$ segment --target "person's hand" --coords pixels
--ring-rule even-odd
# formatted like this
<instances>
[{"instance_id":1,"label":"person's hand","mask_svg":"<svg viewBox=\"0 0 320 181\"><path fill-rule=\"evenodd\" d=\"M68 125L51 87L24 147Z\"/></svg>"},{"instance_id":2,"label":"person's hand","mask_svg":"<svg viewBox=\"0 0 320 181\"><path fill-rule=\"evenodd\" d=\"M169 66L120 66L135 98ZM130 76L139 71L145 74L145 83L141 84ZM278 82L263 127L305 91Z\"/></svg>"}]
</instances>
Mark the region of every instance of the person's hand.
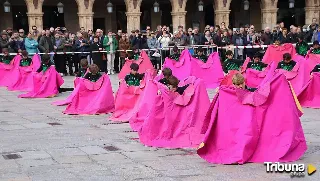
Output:
<instances>
[{"instance_id":1,"label":"person's hand","mask_svg":"<svg viewBox=\"0 0 320 181\"><path fill-rule=\"evenodd\" d=\"M103 48L99 48L100 52L102 49Z\"/></svg>"},{"instance_id":2,"label":"person's hand","mask_svg":"<svg viewBox=\"0 0 320 181\"><path fill-rule=\"evenodd\" d=\"M55 45L54 47L55 51L57 48Z\"/></svg>"},{"instance_id":3,"label":"person's hand","mask_svg":"<svg viewBox=\"0 0 320 181\"><path fill-rule=\"evenodd\" d=\"M111 42L108 42L107 45L111 45Z\"/></svg>"}]
</instances>

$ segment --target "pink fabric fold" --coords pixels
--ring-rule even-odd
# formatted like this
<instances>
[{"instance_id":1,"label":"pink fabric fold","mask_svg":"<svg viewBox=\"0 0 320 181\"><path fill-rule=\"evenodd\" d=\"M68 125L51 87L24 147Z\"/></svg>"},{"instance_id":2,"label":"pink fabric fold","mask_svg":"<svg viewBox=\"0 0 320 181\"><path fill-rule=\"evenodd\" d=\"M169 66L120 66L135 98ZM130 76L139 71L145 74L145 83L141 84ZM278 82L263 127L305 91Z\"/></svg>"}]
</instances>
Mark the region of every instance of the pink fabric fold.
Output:
<instances>
[{"instance_id":1,"label":"pink fabric fold","mask_svg":"<svg viewBox=\"0 0 320 181\"><path fill-rule=\"evenodd\" d=\"M12 76L14 77L13 81L14 80L12 84L8 86L8 90L13 91L31 91L33 87L33 73L37 71L39 68L41 64L40 55L37 55L37 54L33 56L31 65L26 67L17 66L15 71L12 72Z\"/></svg>"},{"instance_id":2,"label":"pink fabric fold","mask_svg":"<svg viewBox=\"0 0 320 181\"><path fill-rule=\"evenodd\" d=\"M156 71L155 71L153 66L150 60L150 59L145 51L141 51L141 58L137 60L126 60L126 61L123 67L118 75L119 80L120 79L124 79L126 75L130 73L131 69L130 70L130 66L132 63L136 63L140 66L139 67L138 73L144 73L148 70L152 70L154 75L155 73L156 75Z\"/></svg>"},{"instance_id":3,"label":"pink fabric fold","mask_svg":"<svg viewBox=\"0 0 320 181\"><path fill-rule=\"evenodd\" d=\"M205 63L198 59L191 57L191 75L204 80L205 83L207 88L211 88L213 89L219 86L224 77L224 75L219 55L217 52L213 52L208 58L207 62Z\"/></svg>"},{"instance_id":4,"label":"pink fabric fold","mask_svg":"<svg viewBox=\"0 0 320 181\"><path fill-rule=\"evenodd\" d=\"M18 75L18 68L20 61L21 57L20 55L16 55L10 63L11 64L8 64L0 63L0 87L6 87L11 85L16 82L18 78L16 75L17 73Z\"/></svg>"},{"instance_id":5,"label":"pink fabric fold","mask_svg":"<svg viewBox=\"0 0 320 181\"><path fill-rule=\"evenodd\" d=\"M188 86L194 87L194 92L188 104L177 104L176 100L180 97L188 97L190 92L187 89L182 96L174 92L169 91L168 88L157 82L155 83L162 94L156 96L154 103L145 119L141 128L139 131L139 137L142 144L149 146L157 147L176 148L195 147L200 143L203 138L205 130L203 130L204 125L208 125L203 121L210 104L210 101L203 80L197 79L194 83Z\"/></svg>"},{"instance_id":6,"label":"pink fabric fold","mask_svg":"<svg viewBox=\"0 0 320 181\"><path fill-rule=\"evenodd\" d=\"M274 62L270 63L263 71L259 71L254 69L248 68L244 73L244 75L246 79L246 85L252 88L255 88L259 86L268 74L270 75L269 78L273 77L275 71L277 67L277 64Z\"/></svg>"},{"instance_id":7,"label":"pink fabric fold","mask_svg":"<svg viewBox=\"0 0 320 181\"><path fill-rule=\"evenodd\" d=\"M279 46L273 45L269 45L265 54L262 61L267 64L269 64L274 61L277 65L283 58L283 54L288 53L290 53L292 57L294 57L296 53L295 47L290 43L287 43Z\"/></svg>"},{"instance_id":8,"label":"pink fabric fold","mask_svg":"<svg viewBox=\"0 0 320 181\"><path fill-rule=\"evenodd\" d=\"M170 68L172 71L173 75L179 79L179 80L183 80L190 76L191 74L191 58L190 54L188 50L184 50L181 54L179 60L180 61L173 60L169 58L166 58L164 63L163 68Z\"/></svg>"},{"instance_id":9,"label":"pink fabric fold","mask_svg":"<svg viewBox=\"0 0 320 181\"><path fill-rule=\"evenodd\" d=\"M198 150L199 156L211 163L225 164L255 162L259 163L268 162L287 162L299 160L307 149L306 142L299 117L302 115L295 101L293 93L285 76L279 74L270 81L270 92L268 93L268 88L261 92L263 97L267 97L267 99L259 103L254 100L254 104L244 104L239 99L236 88L221 86L218 94L209 109L205 122L210 122L203 142ZM255 92L250 92L246 94L255 94Z\"/></svg>"},{"instance_id":10,"label":"pink fabric fold","mask_svg":"<svg viewBox=\"0 0 320 181\"><path fill-rule=\"evenodd\" d=\"M309 54L306 59L307 65L306 64L307 68L307 71L311 72L317 64L320 64L320 54Z\"/></svg>"},{"instance_id":11,"label":"pink fabric fold","mask_svg":"<svg viewBox=\"0 0 320 181\"><path fill-rule=\"evenodd\" d=\"M22 94L18 96L21 98L45 98L52 97L58 94L59 92L58 90L60 86L64 83L64 81L57 71L56 71L54 66L51 66L45 73L41 72L40 73L34 72L33 73L33 87L31 91L25 94Z\"/></svg>"},{"instance_id":12,"label":"pink fabric fold","mask_svg":"<svg viewBox=\"0 0 320 181\"><path fill-rule=\"evenodd\" d=\"M110 79L108 75L104 74L97 82L92 82L86 79L80 78L77 86L72 93L69 98L67 98L66 102L71 99L71 101L63 113L65 114L69 114L73 115L80 114L82 115L87 114L91 115L96 114L106 114L114 111L114 99Z\"/></svg>"},{"instance_id":13,"label":"pink fabric fold","mask_svg":"<svg viewBox=\"0 0 320 181\"><path fill-rule=\"evenodd\" d=\"M298 94L298 99L302 107L316 108L319 109L320 107L320 93L319 89L320 85L320 73L316 72L315 71L312 75L311 79L308 82L302 89Z\"/></svg>"}]
</instances>

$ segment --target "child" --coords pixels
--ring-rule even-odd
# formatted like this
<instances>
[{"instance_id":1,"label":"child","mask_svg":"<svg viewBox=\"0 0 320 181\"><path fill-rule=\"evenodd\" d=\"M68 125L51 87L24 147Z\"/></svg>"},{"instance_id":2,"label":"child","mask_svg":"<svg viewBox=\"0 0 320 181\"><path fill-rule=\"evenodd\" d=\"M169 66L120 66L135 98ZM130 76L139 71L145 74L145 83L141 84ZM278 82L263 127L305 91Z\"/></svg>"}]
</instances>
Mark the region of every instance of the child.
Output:
<instances>
[{"instance_id":1,"label":"child","mask_svg":"<svg viewBox=\"0 0 320 181\"><path fill-rule=\"evenodd\" d=\"M205 63L206 63L208 58L204 53L204 51L202 47L199 47L197 53L198 54L193 56L193 57L198 59Z\"/></svg>"},{"instance_id":2,"label":"child","mask_svg":"<svg viewBox=\"0 0 320 181\"><path fill-rule=\"evenodd\" d=\"M173 54L169 55L169 58L173 60L179 61L179 60L181 53L180 55L179 50L177 46L175 45L173 48Z\"/></svg>"},{"instance_id":3,"label":"child","mask_svg":"<svg viewBox=\"0 0 320 181\"><path fill-rule=\"evenodd\" d=\"M313 54L320 54L320 50L319 41L315 41L314 40L313 45L311 52Z\"/></svg>"},{"instance_id":4,"label":"child","mask_svg":"<svg viewBox=\"0 0 320 181\"><path fill-rule=\"evenodd\" d=\"M168 80L172 75L172 70L169 68L164 68L162 71L163 76L165 77L158 81L161 83L167 86L168 86Z\"/></svg>"},{"instance_id":5,"label":"child","mask_svg":"<svg viewBox=\"0 0 320 181\"><path fill-rule=\"evenodd\" d=\"M76 76L77 77L84 77L86 72L87 72L88 66L88 60L86 59L81 59L80 64L81 67L79 71Z\"/></svg>"},{"instance_id":6,"label":"child","mask_svg":"<svg viewBox=\"0 0 320 181\"><path fill-rule=\"evenodd\" d=\"M43 73L51 67L49 66L52 66L53 65L50 60L50 55L46 54L45 53L42 57L42 63L40 67L37 71L39 74L42 70Z\"/></svg>"},{"instance_id":7,"label":"child","mask_svg":"<svg viewBox=\"0 0 320 181\"><path fill-rule=\"evenodd\" d=\"M284 55L283 53L283 61L279 62L277 68L277 69L281 69L285 70L290 71L293 69L296 64L296 62L291 59L291 55L289 53L285 53Z\"/></svg>"},{"instance_id":8,"label":"child","mask_svg":"<svg viewBox=\"0 0 320 181\"><path fill-rule=\"evenodd\" d=\"M4 48L3 47L2 52L4 55L0 57L0 62L4 63L5 64L10 64L10 63L13 58L13 57L9 55L9 51L8 48Z\"/></svg>"},{"instance_id":9,"label":"child","mask_svg":"<svg viewBox=\"0 0 320 181\"><path fill-rule=\"evenodd\" d=\"M308 50L308 44L306 43L301 35L298 36L298 41L296 45L296 51L299 55L304 56L307 54Z\"/></svg>"},{"instance_id":10,"label":"child","mask_svg":"<svg viewBox=\"0 0 320 181\"><path fill-rule=\"evenodd\" d=\"M168 80L168 87L170 91L179 93L181 96L188 87L190 85L188 84L182 87L178 87L179 81L175 76L171 76Z\"/></svg>"},{"instance_id":11,"label":"child","mask_svg":"<svg viewBox=\"0 0 320 181\"><path fill-rule=\"evenodd\" d=\"M267 64L263 64L265 63L261 62L261 58L259 53L256 53L253 58L253 61L249 62L247 66L247 68L256 69L254 70L262 71L266 66L267 68Z\"/></svg>"},{"instance_id":12,"label":"child","mask_svg":"<svg viewBox=\"0 0 320 181\"><path fill-rule=\"evenodd\" d=\"M128 56L128 59L133 60L138 60L140 58L140 54L139 49L138 49L134 47L132 50L132 54L129 58Z\"/></svg>"},{"instance_id":13,"label":"child","mask_svg":"<svg viewBox=\"0 0 320 181\"><path fill-rule=\"evenodd\" d=\"M98 81L101 76L101 74L99 72L99 67L95 64L93 64L89 66L89 73L88 73L83 77L86 79L92 81L90 82L94 82Z\"/></svg>"},{"instance_id":14,"label":"child","mask_svg":"<svg viewBox=\"0 0 320 181\"><path fill-rule=\"evenodd\" d=\"M232 78L232 82L235 87L241 89L245 89L251 92L253 92L258 89L256 88L250 88L245 85L245 79L242 74L238 73L236 73Z\"/></svg>"},{"instance_id":15,"label":"child","mask_svg":"<svg viewBox=\"0 0 320 181\"><path fill-rule=\"evenodd\" d=\"M31 65L32 61L32 59L28 57L28 52L25 50L23 50L21 54L22 54L22 59L20 61L20 66L22 67L26 67Z\"/></svg>"},{"instance_id":16,"label":"child","mask_svg":"<svg viewBox=\"0 0 320 181\"><path fill-rule=\"evenodd\" d=\"M227 73L231 70L239 70L243 63L241 60L237 60L233 59L233 52L230 50L229 49L226 53L226 55L227 59L225 60L223 64L224 72Z\"/></svg>"},{"instance_id":17,"label":"child","mask_svg":"<svg viewBox=\"0 0 320 181\"><path fill-rule=\"evenodd\" d=\"M138 73L139 67L139 65L135 63L132 63L130 66L131 71L130 74L126 75L124 80L125 80L128 86L140 86L140 83L144 77L144 74L140 74Z\"/></svg>"}]
</instances>

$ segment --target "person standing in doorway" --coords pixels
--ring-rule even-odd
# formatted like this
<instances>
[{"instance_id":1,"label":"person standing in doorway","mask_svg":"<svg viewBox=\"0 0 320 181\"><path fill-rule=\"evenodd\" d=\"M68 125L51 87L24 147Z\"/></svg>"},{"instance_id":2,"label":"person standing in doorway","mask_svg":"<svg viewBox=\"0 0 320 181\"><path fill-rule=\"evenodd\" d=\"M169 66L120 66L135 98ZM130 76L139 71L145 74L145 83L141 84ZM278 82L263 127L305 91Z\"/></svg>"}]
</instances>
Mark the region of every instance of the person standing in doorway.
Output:
<instances>
[{"instance_id":1,"label":"person standing in doorway","mask_svg":"<svg viewBox=\"0 0 320 181\"><path fill-rule=\"evenodd\" d=\"M111 34L113 34L111 30L110 31L109 29L107 37L106 35L103 42L103 48L104 46L107 56L107 73L108 75L116 73L114 71L114 65L115 53L118 47L118 42L114 36Z\"/></svg>"}]
</instances>

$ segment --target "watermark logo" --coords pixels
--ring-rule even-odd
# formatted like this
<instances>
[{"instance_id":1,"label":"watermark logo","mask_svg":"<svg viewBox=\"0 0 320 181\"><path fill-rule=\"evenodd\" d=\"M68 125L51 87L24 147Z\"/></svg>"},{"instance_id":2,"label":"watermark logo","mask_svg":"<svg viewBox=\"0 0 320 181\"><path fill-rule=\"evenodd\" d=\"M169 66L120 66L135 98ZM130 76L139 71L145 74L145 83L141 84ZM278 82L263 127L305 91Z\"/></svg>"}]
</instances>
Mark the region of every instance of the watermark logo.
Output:
<instances>
[{"instance_id":1,"label":"watermark logo","mask_svg":"<svg viewBox=\"0 0 320 181\"><path fill-rule=\"evenodd\" d=\"M306 173L306 169L308 174L308 175L312 175L315 171L316 173L316 167L310 164L306 166L305 164L285 164L277 162L273 163L274 162L267 162L263 163L266 165L266 172L269 173L289 173L291 177L304 177Z\"/></svg>"}]
</instances>

